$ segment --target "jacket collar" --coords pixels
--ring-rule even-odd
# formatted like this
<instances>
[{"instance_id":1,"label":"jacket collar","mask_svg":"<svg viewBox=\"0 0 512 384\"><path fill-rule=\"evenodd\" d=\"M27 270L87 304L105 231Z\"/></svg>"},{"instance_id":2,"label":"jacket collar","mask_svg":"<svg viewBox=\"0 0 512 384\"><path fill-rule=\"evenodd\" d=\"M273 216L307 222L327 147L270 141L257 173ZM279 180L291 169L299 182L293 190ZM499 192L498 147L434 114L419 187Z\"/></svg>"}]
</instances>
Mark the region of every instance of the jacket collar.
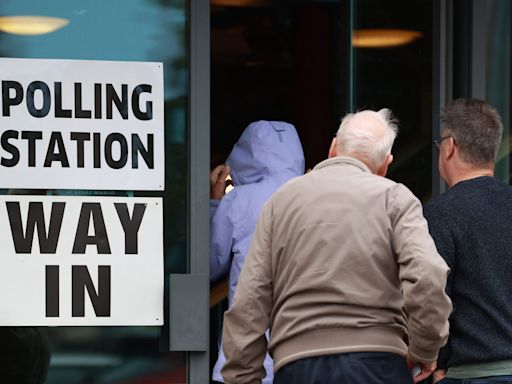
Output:
<instances>
[{"instance_id":1,"label":"jacket collar","mask_svg":"<svg viewBox=\"0 0 512 384\"><path fill-rule=\"evenodd\" d=\"M336 156L329 159L327 159L321 162L314 167L314 170L320 169L331 166L338 165L351 165L356 167L360 169L365 172L372 173L368 166L359 160L352 157L342 156Z\"/></svg>"}]
</instances>

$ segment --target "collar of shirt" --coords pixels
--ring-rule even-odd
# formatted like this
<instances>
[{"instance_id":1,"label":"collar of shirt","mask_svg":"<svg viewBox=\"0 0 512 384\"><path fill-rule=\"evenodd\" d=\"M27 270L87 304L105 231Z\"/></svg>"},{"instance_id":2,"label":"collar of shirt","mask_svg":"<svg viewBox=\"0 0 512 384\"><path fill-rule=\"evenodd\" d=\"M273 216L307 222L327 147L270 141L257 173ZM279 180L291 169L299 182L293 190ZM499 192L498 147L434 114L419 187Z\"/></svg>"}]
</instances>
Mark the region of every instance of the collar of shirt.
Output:
<instances>
[{"instance_id":1,"label":"collar of shirt","mask_svg":"<svg viewBox=\"0 0 512 384\"><path fill-rule=\"evenodd\" d=\"M336 165L350 165L355 166L359 168L365 172L371 173L371 170L363 162L352 157L342 156L336 156L325 160L321 162L314 167L314 171L326 167Z\"/></svg>"}]
</instances>

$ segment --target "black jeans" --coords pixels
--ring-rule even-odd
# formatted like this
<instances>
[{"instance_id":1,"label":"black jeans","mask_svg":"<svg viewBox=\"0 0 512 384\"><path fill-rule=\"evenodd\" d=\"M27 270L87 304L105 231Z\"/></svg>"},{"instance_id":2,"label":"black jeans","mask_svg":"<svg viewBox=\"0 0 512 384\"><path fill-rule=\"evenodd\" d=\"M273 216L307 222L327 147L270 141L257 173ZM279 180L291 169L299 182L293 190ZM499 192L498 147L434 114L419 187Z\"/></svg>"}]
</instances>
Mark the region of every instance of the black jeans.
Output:
<instances>
[{"instance_id":1,"label":"black jeans","mask_svg":"<svg viewBox=\"0 0 512 384\"><path fill-rule=\"evenodd\" d=\"M396 354L379 352L363 352L359 353L347 353L306 358L289 363L276 372L273 384L380 384L413 384L412 375L408 369L404 358Z\"/></svg>"}]
</instances>

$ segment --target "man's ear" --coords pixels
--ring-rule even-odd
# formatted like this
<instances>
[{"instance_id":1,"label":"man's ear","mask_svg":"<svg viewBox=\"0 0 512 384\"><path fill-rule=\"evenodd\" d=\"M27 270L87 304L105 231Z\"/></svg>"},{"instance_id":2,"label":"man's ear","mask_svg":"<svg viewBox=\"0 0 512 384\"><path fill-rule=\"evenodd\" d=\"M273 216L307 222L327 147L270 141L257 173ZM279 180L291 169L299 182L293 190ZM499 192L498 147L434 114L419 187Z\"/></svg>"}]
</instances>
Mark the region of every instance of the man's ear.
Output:
<instances>
[{"instance_id":1,"label":"man's ear","mask_svg":"<svg viewBox=\"0 0 512 384\"><path fill-rule=\"evenodd\" d=\"M454 154L456 149L455 147L456 147L453 137L451 137L446 140L447 142L444 147L445 154L445 158L448 159L452 158ZM441 150L443 150L443 147L441 147Z\"/></svg>"},{"instance_id":2,"label":"man's ear","mask_svg":"<svg viewBox=\"0 0 512 384\"><path fill-rule=\"evenodd\" d=\"M331 158L337 156L337 152L336 148L337 146L337 141L335 136L332 140L329 150L328 154L328 158Z\"/></svg>"},{"instance_id":3,"label":"man's ear","mask_svg":"<svg viewBox=\"0 0 512 384\"><path fill-rule=\"evenodd\" d=\"M391 154L389 154L385 159L385 160L379 169L376 174L380 176L386 176L388 169L389 165L392 163L393 159L393 155Z\"/></svg>"}]
</instances>

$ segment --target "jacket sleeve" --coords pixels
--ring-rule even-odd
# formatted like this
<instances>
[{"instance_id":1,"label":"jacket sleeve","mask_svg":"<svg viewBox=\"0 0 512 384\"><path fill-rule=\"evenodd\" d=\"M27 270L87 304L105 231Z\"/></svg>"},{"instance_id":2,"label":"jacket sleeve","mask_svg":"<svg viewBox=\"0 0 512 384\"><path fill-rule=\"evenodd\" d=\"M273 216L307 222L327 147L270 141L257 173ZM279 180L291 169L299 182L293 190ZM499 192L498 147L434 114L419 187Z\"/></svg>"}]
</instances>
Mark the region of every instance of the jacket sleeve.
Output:
<instances>
[{"instance_id":1,"label":"jacket sleeve","mask_svg":"<svg viewBox=\"0 0 512 384\"><path fill-rule=\"evenodd\" d=\"M222 344L227 361L221 372L226 384L260 384L266 373L263 364L267 348L267 340L264 333L268 327L272 305L271 233L272 222L269 203L267 203L261 211L250 249L244 263L235 294L232 308L225 313L224 320Z\"/></svg>"},{"instance_id":2,"label":"jacket sleeve","mask_svg":"<svg viewBox=\"0 0 512 384\"><path fill-rule=\"evenodd\" d=\"M232 215L232 201L227 195L220 201L210 201L211 226L210 237L210 280L214 281L220 278L228 272L230 266L231 256L231 251L233 243L234 231L235 230Z\"/></svg>"},{"instance_id":3,"label":"jacket sleeve","mask_svg":"<svg viewBox=\"0 0 512 384\"><path fill-rule=\"evenodd\" d=\"M220 202L220 200L210 199L209 209L210 217L210 222L211 222L214 216Z\"/></svg>"},{"instance_id":4,"label":"jacket sleeve","mask_svg":"<svg viewBox=\"0 0 512 384\"><path fill-rule=\"evenodd\" d=\"M449 269L445 262L439 254L429 233L427 223L423 216L422 206L417 198L406 188L402 185L397 185L392 206L393 244L399 267L399 277L405 301L405 309L408 314L409 352L411 358L419 362L431 362L436 360L439 350L447 341L449 329L448 318L452 309L452 304L445 292L445 288Z\"/></svg>"},{"instance_id":5,"label":"jacket sleeve","mask_svg":"<svg viewBox=\"0 0 512 384\"><path fill-rule=\"evenodd\" d=\"M444 259L450 268L451 272L448 277L446 289L446 293L451 297L452 293L453 276L456 268L456 257L454 240L449 231L449 228L444 221L443 216L444 212L440 211L439 208L431 203L424 206L424 214L429 226L429 231L434 240L439 253ZM449 338L447 344L440 350L438 360L438 369L446 369L448 360L451 352L451 344Z\"/></svg>"}]
</instances>

